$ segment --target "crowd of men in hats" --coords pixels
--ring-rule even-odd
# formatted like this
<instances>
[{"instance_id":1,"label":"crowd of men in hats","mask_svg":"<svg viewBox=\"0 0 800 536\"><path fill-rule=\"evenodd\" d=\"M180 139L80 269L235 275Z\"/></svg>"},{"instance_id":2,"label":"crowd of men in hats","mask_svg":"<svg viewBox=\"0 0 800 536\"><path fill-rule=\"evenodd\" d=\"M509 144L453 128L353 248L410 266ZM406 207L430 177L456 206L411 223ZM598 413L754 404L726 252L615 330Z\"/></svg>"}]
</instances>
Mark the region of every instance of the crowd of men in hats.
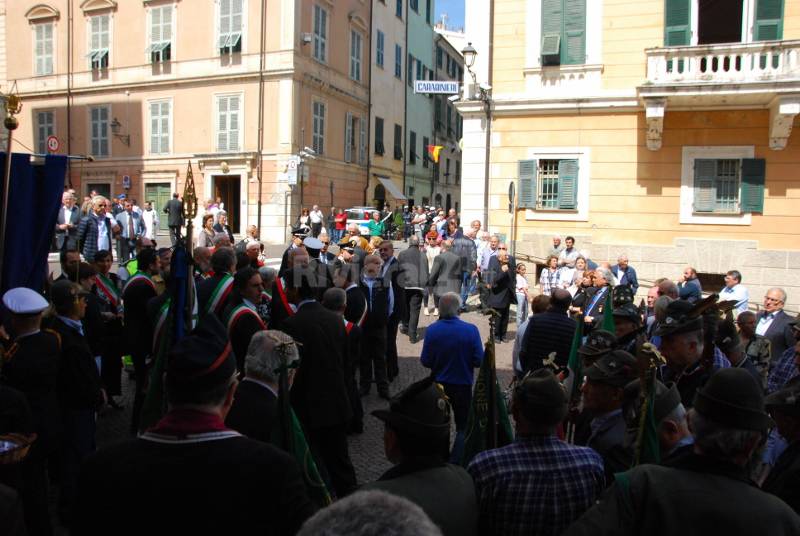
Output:
<instances>
[{"instance_id":1,"label":"crowd of men in hats","mask_svg":"<svg viewBox=\"0 0 800 536\"><path fill-rule=\"evenodd\" d=\"M0 527L15 527L11 534L51 534L50 485L57 485L59 522L76 534L164 532L302 534L375 534L394 524L414 534L704 534L715 528L727 534L800 534L800 324L783 311L787 295L779 287L768 290L760 313L750 313L741 274L732 269L720 294L705 298L695 269L688 267L679 281L657 280L641 306L634 303L639 279L623 253L616 264L594 262L568 237L564 249L558 236L540 279L539 293L529 290L525 273L497 236L489 236L473 221L466 232L452 213L439 228L409 233L406 249L396 255L393 241L362 237L357 225L347 226L333 254L319 215L295 226L278 271L263 266L260 243L252 233L239 248L228 236L193 249L196 328L179 340L170 341L169 316L172 249L157 250L142 236L128 244L135 256L113 274L112 238L135 219L107 217L107 201L97 195L79 221L76 243L69 243L70 226L62 228L62 275L41 289L11 288L2 298L6 312L0 388ZM493 342L506 341L511 307L517 305L517 325L508 408L498 395L496 410L514 418L515 440L478 453L467 447L479 426L473 395L474 371L487 362L477 326L459 318L472 294L495 316ZM347 437L364 431L363 398L374 386L389 407L371 413L384 423L383 446L391 467L376 482L358 484ZM103 406L117 404L124 354L131 357L135 390L129 440L95 451L95 416ZM419 380L391 394L399 373L397 332L415 343L422 339ZM154 376L161 348L168 348L163 366L164 412L152 422L144 407L162 379ZM288 449L286 419L297 423L303 441ZM422 335L419 314L430 313L427 294L434 297L435 320ZM179 248L183 242L181 219L173 233ZM307 444L309 455L297 456L298 445Z\"/></svg>"}]
</instances>

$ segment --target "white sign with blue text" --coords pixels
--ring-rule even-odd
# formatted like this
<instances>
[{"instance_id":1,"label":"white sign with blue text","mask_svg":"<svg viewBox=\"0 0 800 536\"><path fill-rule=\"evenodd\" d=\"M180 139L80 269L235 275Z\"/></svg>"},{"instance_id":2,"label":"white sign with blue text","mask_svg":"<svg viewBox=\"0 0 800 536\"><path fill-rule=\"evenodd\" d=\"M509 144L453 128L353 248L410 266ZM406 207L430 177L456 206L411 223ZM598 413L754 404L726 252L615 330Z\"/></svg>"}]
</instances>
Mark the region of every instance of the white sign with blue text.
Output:
<instances>
[{"instance_id":1,"label":"white sign with blue text","mask_svg":"<svg viewBox=\"0 0 800 536\"><path fill-rule=\"evenodd\" d=\"M459 93L459 83L456 81L435 81L417 80L414 84L414 93L455 94Z\"/></svg>"}]
</instances>

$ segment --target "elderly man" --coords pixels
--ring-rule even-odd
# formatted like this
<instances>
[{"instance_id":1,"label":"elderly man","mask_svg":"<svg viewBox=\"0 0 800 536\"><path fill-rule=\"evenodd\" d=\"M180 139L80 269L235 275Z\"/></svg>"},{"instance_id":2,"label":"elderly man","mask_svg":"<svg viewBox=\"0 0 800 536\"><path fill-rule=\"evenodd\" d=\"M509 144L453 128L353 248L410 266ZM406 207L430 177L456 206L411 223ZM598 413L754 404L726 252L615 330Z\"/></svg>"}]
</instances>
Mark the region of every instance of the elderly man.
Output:
<instances>
[{"instance_id":1,"label":"elderly man","mask_svg":"<svg viewBox=\"0 0 800 536\"><path fill-rule=\"evenodd\" d=\"M193 258L195 266L194 270L195 272L195 281L198 285L203 280L210 277L211 267L211 252L210 248L204 247L196 247L193 251Z\"/></svg>"},{"instance_id":2,"label":"elderly man","mask_svg":"<svg viewBox=\"0 0 800 536\"><path fill-rule=\"evenodd\" d=\"M558 257L565 247L562 244L562 240L560 235L554 235L552 238L552 248L549 250L548 255L554 255Z\"/></svg>"},{"instance_id":3,"label":"elderly man","mask_svg":"<svg viewBox=\"0 0 800 536\"><path fill-rule=\"evenodd\" d=\"M697 271L692 266L687 266L683 272L680 281L678 282L679 298L694 303L702 299L702 287L697 275Z\"/></svg>"},{"instance_id":4,"label":"elderly man","mask_svg":"<svg viewBox=\"0 0 800 536\"><path fill-rule=\"evenodd\" d=\"M224 311L228 304L233 286L233 274L236 264L235 252L230 248L220 248L215 250L211 257L211 266L214 273L212 277L206 279L197 285L197 298L198 310L201 317L210 312L214 313L221 318Z\"/></svg>"},{"instance_id":5,"label":"elderly man","mask_svg":"<svg viewBox=\"0 0 800 536\"><path fill-rule=\"evenodd\" d=\"M516 262L513 256L509 255L506 244L498 244L497 255L490 259L486 282L489 293L486 304L500 314L495 324L495 337L498 342L504 342L506 336L509 319L510 307L512 303L516 304Z\"/></svg>"},{"instance_id":6,"label":"elderly man","mask_svg":"<svg viewBox=\"0 0 800 536\"><path fill-rule=\"evenodd\" d=\"M537 370L544 367L544 362L551 354L555 354L555 363L561 366L566 366L576 326L576 322L566 314L572 297L565 289L556 289L550 297L550 304L546 312L533 315L529 320L521 342L519 356L521 371L526 372L533 370Z\"/></svg>"},{"instance_id":7,"label":"elderly man","mask_svg":"<svg viewBox=\"0 0 800 536\"><path fill-rule=\"evenodd\" d=\"M92 204L90 212L82 218L79 224L77 238L83 255L85 259L93 259L97 251L104 250L111 251L113 233L119 231L120 227L112 217L107 214L108 203L107 199L101 196L96 196L92 198Z\"/></svg>"},{"instance_id":8,"label":"elderly man","mask_svg":"<svg viewBox=\"0 0 800 536\"><path fill-rule=\"evenodd\" d=\"M391 286L391 280L381 277L382 259L376 255L368 255L364 262L364 266L360 281L359 287L365 299L366 307L362 324L361 359L359 379L360 383L360 392L363 397L370 392L372 382L376 383L379 396L385 399L389 400L388 376L386 359L387 343L387 325L394 309L394 296Z\"/></svg>"},{"instance_id":9,"label":"elderly man","mask_svg":"<svg viewBox=\"0 0 800 536\"><path fill-rule=\"evenodd\" d=\"M125 261L135 256L135 248L136 240L144 234L145 228L140 214L134 211L131 201L125 199L124 210L115 216L116 221L121 230L118 240L120 257L120 261Z\"/></svg>"},{"instance_id":10,"label":"elderly man","mask_svg":"<svg viewBox=\"0 0 800 536\"><path fill-rule=\"evenodd\" d=\"M584 320L586 328L596 327L602 323L604 309L608 293L612 291L612 287L614 279L613 273L608 268L598 268L595 272L593 283L597 290L588 302L584 312Z\"/></svg>"},{"instance_id":11,"label":"elderly man","mask_svg":"<svg viewBox=\"0 0 800 536\"><path fill-rule=\"evenodd\" d=\"M617 260L617 264L610 268L616 279L617 285L626 285L630 286L633 293L635 295L639 287L637 276L635 269L629 265L628 257L624 254L620 254Z\"/></svg>"},{"instance_id":12,"label":"elderly man","mask_svg":"<svg viewBox=\"0 0 800 536\"><path fill-rule=\"evenodd\" d=\"M317 238L321 232L322 226L324 222L324 215L321 210L319 206L315 204L309 214L309 220L311 224L311 233L312 237Z\"/></svg>"},{"instance_id":13,"label":"elderly man","mask_svg":"<svg viewBox=\"0 0 800 536\"><path fill-rule=\"evenodd\" d=\"M456 450L460 447L472 397L473 369L479 367L483 357L483 346L478 329L475 325L463 321L459 318L460 296L454 292L448 292L440 298L440 319L427 328L421 355L421 365L431 369L434 377L443 387L453 407L457 434L453 459L460 459L456 455Z\"/></svg>"},{"instance_id":14,"label":"elderly man","mask_svg":"<svg viewBox=\"0 0 800 536\"><path fill-rule=\"evenodd\" d=\"M266 329L266 325L259 315L256 304L260 303L263 290L262 280L258 271L249 265L236 272L233 279L235 291L221 318L226 322L232 347L237 363L237 370L244 373L245 358L252 339L257 333Z\"/></svg>"},{"instance_id":15,"label":"elderly man","mask_svg":"<svg viewBox=\"0 0 800 536\"><path fill-rule=\"evenodd\" d=\"M738 315L748 310L749 296L749 290L741 284L742 276L738 270L732 270L727 272L724 278L725 285L719 293L719 297L720 301L735 301L734 316Z\"/></svg>"},{"instance_id":16,"label":"elderly man","mask_svg":"<svg viewBox=\"0 0 800 536\"><path fill-rule=\"evenodd\" d=\"M467 467L474 480L479 502L479 532L483 535L559 534L592 505L604 487L603 462L599 455L591 449L568 444L558 438L555 431L568 412L568 398L561 384L549 370L541 370L533 373L517 384L513 392L511 411L516 424L516 441L510 445L478 454Z\"/></svg>"},{"instance_id":17,"label":"elderly man","mask_svg":"<svg viewBox=\"0 0 800 536\"><path fill-rule=\"evenodd\" d=\"M771 345L770 340L763 336L756 333L757 318L755 313L751 311L744 311L738 315L736 321L739 331L739 335L744 353L762 375L767 376L770 367L771 359ZM776 356L777 361L781 356Z\"/></svg>"},{"instance_id":18,"label":"elderly man","mask_svg":"<svg viewBox=\"0 0 800 536\"><path fill-rule=\"evenodd\" d=\"M55 242L56 248L60 251L77 248L78 228L81 218L81 212L75 203L75 196L69 191L63 193L62 198L62 206L59 210L55 227Z\"/></svg>"},{"instance_id":19,"label":"elderly man","mask_svg":"<svg viewBox=\"0 0 800 536\"><path fill-rule=\"evenodd\" d=\"M423 296L423 290L427 283L429 277L427 260L424 253L419 247L419 241L416 235L411 235L408 240L409 247L399 253L397 258L400 265L401 273L398 279L398 284L404 293L405 305L403 323L412 345L418 341L418 324Z\"/></svg>"},{"instance_id":20,"label":"elderly man","mask_svg":"<svg viewBox=\"0 0 800 536\"><path fill-rule=\"evenodd\" d=\"M755 333L763 336L770 340L771 346L771 359L778 359L786 350L794 345L794 337L790 323L793 319L783 311L787 297L786 293L782 288L774 287L768 290L764 298L762 311L758 313Z\"/></svg>"},{"instance_id":21,"label":"elderly man","mask_svg":"<svg viewBox=\"0 0 800 536\"><path fill-rule=\"evenodd\" d=\"M277 420L278 370L284 363L289 366L287 383L291 386L299 357L298 349L291 337L280 331L265 331L256 332L250 341L244 361L244 377L238 387L230 410L225 420L226 426L250 438L269 443L272 430Z\"/></svg>"},{"instance_id":22,"label":"elderly man","mask_svg":"<svg viewBox=\"0 0 800 536\"><path fill-rule=\"evenodd\" d=\"M654 536L680 534L688 536L715 534L760 534L767 528L771 536L800 535L800 517L782 501L753 486L748 476L748 464L759 449L772 422L764 410L764 400L759 385L746 371L739 369L725 369L714 374L704 388L698 391L694 409L689 411L689 423L695 438L694 452L668 467L644 464L617 476L614 484L598 503L564 533L569 536L607 534L623 535L646 534Z\"/></svg>"},{"instance_id":23,"label":"elderly man","mask_svg":"<svg viewBox=\"0 0 800 536\"><path fill-rule=\"evenodd\" d=\"M376 410L371 413L384 422L384 448L387 459L395 465L381 476L378 481L366 485L363 489L383 490L408 499L421 507L425 512L441 529L444 536L462 536L477 535L477 504L474 487L471 477L462 467L446 463L451 424L450 408L445 395L430 376L412 384L402 392L395 396L388 410Z\"/></svg>"},{"instance_id":24,"label":"elderly man","mask_svg":"<svg viewBox=\"0 0 800 536\"><path fill-rule=\"evenodd\" d=\"M97 453L83 467L76 522L74 528L76 534L105 534L108 526L126 520L114 532L126 535L143 534L156 528L163 533L236 533L255 532L277 534L294 534L315 509L309 500L297 463L289 456L272 445L244 437L224 424L232 406L238 385L235 360L228 343L225 328L214 315L206 315L193 333L180 340L171 351L165 378L168 412L158 424L137 438L111 446Z\"/></svg>"}]
</instances>

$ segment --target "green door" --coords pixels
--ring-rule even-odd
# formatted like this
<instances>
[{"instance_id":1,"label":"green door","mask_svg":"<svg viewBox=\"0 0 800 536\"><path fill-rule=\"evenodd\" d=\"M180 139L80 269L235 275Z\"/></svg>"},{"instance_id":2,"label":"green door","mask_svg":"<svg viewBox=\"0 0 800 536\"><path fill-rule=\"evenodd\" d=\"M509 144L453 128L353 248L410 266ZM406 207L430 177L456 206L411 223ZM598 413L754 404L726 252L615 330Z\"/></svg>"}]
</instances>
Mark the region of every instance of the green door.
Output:
<instances>
[{"instance_id":1,"label":"green door","mask_svg":"<svg viewBox=\"0 0 800 536\"><path fill-rule=\"evenodd\" d=\"M145 185L145 201L152 203L153 209L157 212L159 219L159 231L168 232L168 226L167 224L168 216L162 211L171 197L171 190L170 183L149 183Z\"/></svg>"}]
</instances>

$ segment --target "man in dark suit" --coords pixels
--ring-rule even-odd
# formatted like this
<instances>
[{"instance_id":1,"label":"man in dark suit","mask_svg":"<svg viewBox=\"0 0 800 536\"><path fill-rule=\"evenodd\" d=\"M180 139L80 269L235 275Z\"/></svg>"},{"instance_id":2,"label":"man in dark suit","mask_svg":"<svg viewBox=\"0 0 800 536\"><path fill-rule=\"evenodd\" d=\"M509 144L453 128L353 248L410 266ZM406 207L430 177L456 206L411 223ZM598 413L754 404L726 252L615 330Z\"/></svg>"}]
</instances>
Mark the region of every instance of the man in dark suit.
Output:
<instances>
[{"instance_id":1,"label":"man in dark suit","mask_svg":"<svg viewBox=\"0 0 800 536\"><path fill-rule=\"evenodd\" d=\"M281 351L285 354L287 366L291 366L299 360L299 351L292 338L281 331L259 331L252 337L244 359L244 376L237 389L231 409L225 420L227 426L251 438L268 443L277 418L277 398L279 387L279 379L276 371L282 364ZM294 369L290 368L288 379L290 388L294 375Z\"/></svg>"},{"instance_id":2,"label":"man in dark suit","mask_svg":"<svg viewBox=\"0 0 800 536\"><path fill-rule=\"evenodd\" d=\"M584 330L588 331L602 324L604 308L607 300L608 293L612 291L611 283L613 280L613 275L610 270L603 268L598 268L595 272L593 283L597 289L586 305L584 312Z\"/></svg>"},{"instance_id":3,"label":"man in dark suit","mask_svg":"<svg viewBox=\"0 0 800 536\"><path fill-rule=\"evenodd\" d=\"M197 296L198 312L201 317L212 311L221 319L228 304L233 286L233 275L236 265L236 257L233 249L228 247L216 249L211 257L211 265L214 275L200 282L197 287Z\"/></svg>"},{"instance_id":4,"label":"man in dark suit","mask_svg":"<svg viewBox=\"0 0 800 536\"><path fill-rule=\"evenodd\" d=\"M576 326L576 322L568 316L567 311L571 302L571 296L569 292L563 289L555 289L552 293L548 310L530 317L522 341L519 354L520 363L523 373L543 368L543 362L552 352L556 354L556 364L560 366L566 366L568 359Z\"/></svg>"},{"instance_id":5,"label":"man in dark suit","mask_svg":"<svg viewBox=\"0 0 800 536\"><path fill-rule=\"evenodd\" d=\"M345 383L346 335L344 323L341 318L314 300L313 278L306 268L292 268L285 273L286 295L289 302L297 308L296 313L284 322L284 331L300 344L301 365L297 370L291 392L291 403L307 435L310 448L317 455L323 469L328 472L335 494L341 498L356 489L355 471L349 456L346 432L352 413Z\"/></svg>"},{"instance_id":6,"label":"man in dark suit","mask_svg":"<svg viewBox=\"0 0 800 536\"><path fill-rule=\"evenodd\" d=\"M387 286L392 294L392 299L394 306L387 324L387 349L386 353L387 367L387 374L389 382L393 381L399 373L397 346L396 342L398 329L401 319L405 317L405 309L406 303L398 279L401 271L399 261L394 255L393 243L389 240L384 240L379 247L379 254L383 262L381 276L384 280L384 286Z\"/></svg>"},{"instance_id":7,"label":"man in dark suit","mask_svg":"<svg viewBox=\"0 0 800 536\"><path fill-rule=\"evenodd\" d=\"M133 204L127 199L124 204L124 210L116 215L115 219L120 227L120 235L118 239L120 247L120 262L124 262L136 256L136 252L135 247L136 243L136 239L143 235L145 230L140 213L133 211Z\"/></svg>"},{"instance_id":8,"label":"man in dark suit","mask_svg":"<svg viewBox=\"0 0 800 536\"><path fill-rule=\"evenodd\" d=\"M495 337L498 342L503 342L507 332L509 317L510 305L517 302L515 288L516 280L515 259L507 253L507 245L500 243L497 249L497 254L490 259L488 269L485 275L487 284L490 291L487 302L489 307L496 310L499 314L495 324Z\"/></svg>"},{"instance_id":9,"label":"man in dark suit","mask_svg":"<svg viewBox=\"0 0 800 536\"><path fill-rule=\"evenodd\" d=\"M163 210L168 216L168 225L170 232L171 245L174 246L181 234L181 228L184 223L183 212L183 202L179 199L179 195L176 191L170 200L166 204Z\"/></svg>"},{"instance_id":10,"label":"man in dark suit","mask_svg":"<svg viewBox=\"0 0 800 536\"><path fill-rule=\"evenodd\" d=\"M257 269L247 266L237 272L234 278L234 295L226 308L222 318L228 329L229 336L236 359L238 372L243 373L245 369L245 359L251 340L255 334L267 328L261 319L256 308L256 303L260 302L263 289L261 277Z\"/></svg>"},{"instance_id":11,"label":"man in dark suit","mask_svg":"<svg viewBox=\"0 0 800 536\"><path fill-rule=\"evenodd\" d=\"M768 290L764 298L763 310L758 313L755 333L769 339L771 344L771 360L777 360L783 355L787 348L794 346L795 342L794 334L790 323L793 319L783 311L787 295L783 288L773 287Z\"/></svg>"},{"instance_id":12,"label":"man in dark suit","mask_svg":"<svg viewBox=\"0 0 800 536\"><path fill-rule=\"evenodd\" d=\"M630 266L627 255L622 254L618 258L618 264L611 267L611 271L617 280L617 285L627 285L631 287L634 295L635 295L639 287L639 285L636 272L634 268Z\"/></svg>"},{"instance_id":13,"label":"man in dark suit","mask_svg":"<svg viewBox=\"0 0 800 536\"><path fill-rule=\"evenodd\" d=\"M274 446L245 437L225 425L224 420L232 405L237 388L235 361L222 323L213 314L205 316L196 330L179 341L170 352L165 380L169 411L155 426L137 438L105 448L89 459L83 467L74 533L88 535L106 534L109 526L118 525L114 532L121 535L133 535L155 530L160 533L231 534L254 533L292 535L314 511L295 460Z\"/></svg>"},{"instance_id":14,"label":"man in dark suit","mask_svg":"<svg viewBox=\"0 0 800 536\"><path fill-rule=\"evenodd\" d=\"M139 426L139 413L144 402L145 386L147 379L147 369L146 360L152 349L152 339L153 327L150 318L147 313L148 302L156 296L156 288L151 276L158 274L160 269L160 261L155 249L144 249L138 255L138 270L128 281L123 292L125 331L127 335L127 348L132 356L136 383L136 389L132 414L131 433L137 433Z\"/></svg>"},{"instance_id":15,"label":"man in dark suit","mask_svg":"<svg viewBox=\"0 0 800 536\"><path fill-rule=\"evenodd\" d=\"M388 375L386 363L387 331L388 322L394 308L393 297L390 291L390 282L380 276L382 264L380 257L375 255L368 255L365 259L359 287L364 296L367 306L366 315L361 325L362 330L361 358L359 379L360 385L360 393L363 397L369 393L373 382L377 384L378 395L382 398L389 400Z\"/></svg>"},{"instance_id":16,"label":"man in dark suit","mask_svg":"<svg viewBox=\"0 0 800 536\"><path fill-rule=\"evenodd\" d=\"M397 257L400 267L400 274L397 281L399 287L404 293L405 307L403 324L412 344L418 342L418 335L417 330L423 295L423 290L427 283L429 276L427 261L425 255L419 248L419 238L415 235L411 235L408 240L409 244L408 248L402 251Z\"/></svg>"},{"instance_id":17,"label":"man in dark suit","mask_svg":"<svg viewBox=\"0 0 800 536\"><path fill-rule=\"evenodd\" d=\"M68 249L73 249L77 247L78 228L81 217L81 210L76 206L74 195L70 192L64 192L62 196L62 206L59 210L55 228L55 243L57 251L62 251Z\"/></svg>"},{"instance_id":18,"label":"man in dark suit","mask_svg":"<svg viewBox=\"0 0 800 536\"><path fill-rule=\"evenodd\" d=\"M435 258L431 268L427 286L433 288L436 304L440 297L449 292L459 293L461 284L461 260L458 255L452 252L452 241L443 241L441 244L441 251Z\"/></svg>"}]
</instances>

